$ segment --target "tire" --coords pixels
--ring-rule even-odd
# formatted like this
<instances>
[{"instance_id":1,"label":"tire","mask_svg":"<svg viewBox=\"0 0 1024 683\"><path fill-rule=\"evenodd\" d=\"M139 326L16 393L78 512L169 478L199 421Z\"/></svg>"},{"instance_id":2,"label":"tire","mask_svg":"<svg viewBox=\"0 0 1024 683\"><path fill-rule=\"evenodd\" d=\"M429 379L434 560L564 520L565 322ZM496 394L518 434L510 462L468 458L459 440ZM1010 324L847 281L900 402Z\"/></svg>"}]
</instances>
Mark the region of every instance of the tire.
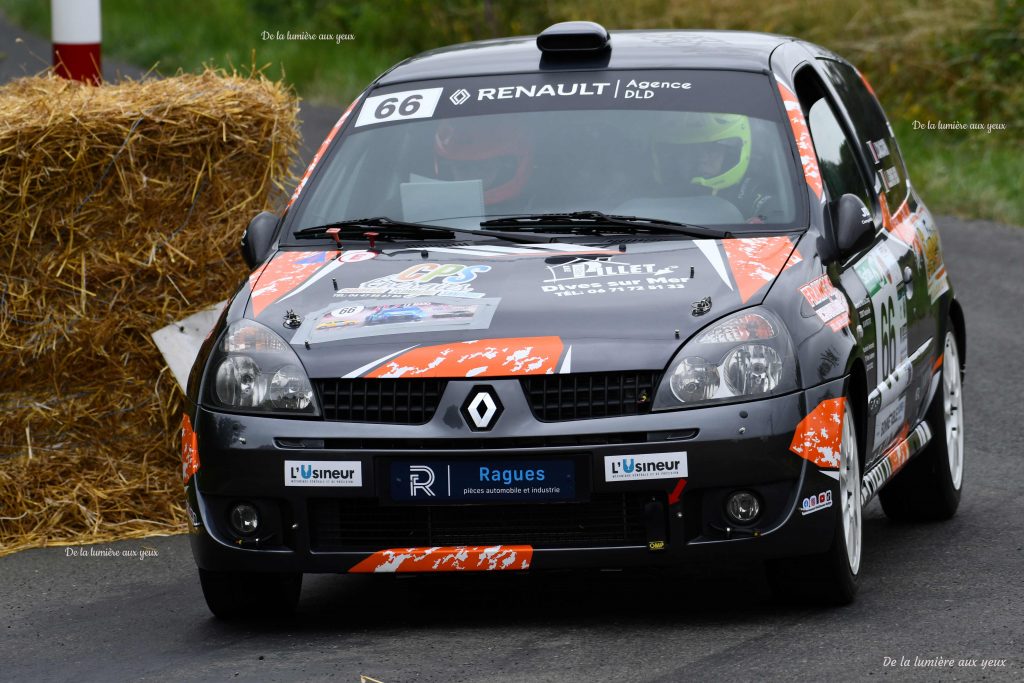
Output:
<instances>
[{"instance_id":1,"label":"tire","mask_svg":"<svg viewBox=\"0 0 1024 683\"><path fill-rule=\"evenodd\" d=\"M839 474L839 505L834 507L835 531L831 547L825 553L770 561L766 566L769 582L777 597L789 600L837 605L846 605L853 602L859 586L859 575L863 545L861 451L851 404L847 401L845 410Z\"/></svg>"},{"instance_id":2,"label":"tire","mask_svg":"<svg viewBox=\"0 0 1024 683\"><path fill-rule=\"evenodd\" d=\"M879 496L883 511L892 521L936 521L949 519L956 513L961 497L964 461L964 418L959 349L954 334L950 330L945 337L940 385L927 412L926 420L932 433L932 439L923 451L911 459L897 475L880 490Z\"/></svg>"},{"instance_id":3,"label":"tire","mask_svg":"<svg viewBox=\"0 0 1024 683\"><path fill-rule=\"evenodd\" d=\"M209 609L217 618L228 620L243 617L257 618L266 617L281 617L289 615L295 610L301 593L302 573L290 573L220 572L200 569L199 573L202 590Z\"/></svg>"}]
</instances>

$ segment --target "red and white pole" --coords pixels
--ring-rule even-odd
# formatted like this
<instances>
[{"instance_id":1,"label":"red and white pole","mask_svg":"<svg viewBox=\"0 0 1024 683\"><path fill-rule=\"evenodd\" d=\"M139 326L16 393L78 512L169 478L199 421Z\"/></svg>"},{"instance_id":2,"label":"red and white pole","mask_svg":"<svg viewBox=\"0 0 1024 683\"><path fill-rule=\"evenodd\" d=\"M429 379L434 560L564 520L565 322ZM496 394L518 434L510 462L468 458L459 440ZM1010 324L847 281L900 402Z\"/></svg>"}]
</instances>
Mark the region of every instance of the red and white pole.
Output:
<instances>
[{"instance_id":1,"label":"red and white pole","mask_svg":"<svg viewBox=\"0 0 1024 683\"><path fill-rule=\"evenodd\" d=\"M51 0L52 20L53 62L56 74L61 77L97 85L101 79L101 25L100 0Z\"/></svg>"}]
</instances>

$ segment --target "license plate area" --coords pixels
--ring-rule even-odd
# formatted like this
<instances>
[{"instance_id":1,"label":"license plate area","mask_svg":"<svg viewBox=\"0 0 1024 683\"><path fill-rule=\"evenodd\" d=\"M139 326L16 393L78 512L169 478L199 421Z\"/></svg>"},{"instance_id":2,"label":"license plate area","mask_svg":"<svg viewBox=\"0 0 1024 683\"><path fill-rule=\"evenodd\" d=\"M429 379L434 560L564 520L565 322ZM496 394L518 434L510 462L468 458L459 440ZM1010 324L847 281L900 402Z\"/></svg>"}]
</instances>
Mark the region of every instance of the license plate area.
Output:
<instances>
[{"instance_id":1,"label":"license plate area","mask_svg":"<svg viewBox=\"0 0 1024 683\"><path fill-rule=\"evenodd\" d=\"M585 465L582 459L568 457L512 458L505 456L490 458L407 458L389 459L383 463L384 476L378 480L386 483L380 493L381 503L397 505L525 504L542 502L576 502L588 499L584 480Z\"/></svg>"}]
</instances>

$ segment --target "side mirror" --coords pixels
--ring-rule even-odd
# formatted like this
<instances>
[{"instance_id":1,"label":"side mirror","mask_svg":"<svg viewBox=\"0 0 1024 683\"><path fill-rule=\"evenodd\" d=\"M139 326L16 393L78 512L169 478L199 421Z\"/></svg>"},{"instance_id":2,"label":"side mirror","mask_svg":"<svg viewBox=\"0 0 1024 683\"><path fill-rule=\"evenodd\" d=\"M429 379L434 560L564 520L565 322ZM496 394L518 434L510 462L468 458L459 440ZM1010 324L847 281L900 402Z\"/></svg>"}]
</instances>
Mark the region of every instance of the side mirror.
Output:
<instances>
[{"instance_id":1,"label":"side mirror","mask_svg":"<svg viewBox=\"0 0 1024 683\"><path fill-rule=\"evenodd\" d=\"M875 229L874 222L870 210L858 196L851 194L845 194L839 199L835 222L837 245L840 254L846 255L853 251L868 238L874 235Z\"/></svg>"},{"instance_id":2,"label":"side mirror","mask_svg":"<svg viewBox=\"0 0 1024 683\"><path fill-rule=\"evenodd\" d=\"M277 215L268 211L263 211L252 219L243 234L241 242L241 251L246 264L251 268L255 268L264 261L268 254L279 219Z\"/></svg>"}]
</instances>

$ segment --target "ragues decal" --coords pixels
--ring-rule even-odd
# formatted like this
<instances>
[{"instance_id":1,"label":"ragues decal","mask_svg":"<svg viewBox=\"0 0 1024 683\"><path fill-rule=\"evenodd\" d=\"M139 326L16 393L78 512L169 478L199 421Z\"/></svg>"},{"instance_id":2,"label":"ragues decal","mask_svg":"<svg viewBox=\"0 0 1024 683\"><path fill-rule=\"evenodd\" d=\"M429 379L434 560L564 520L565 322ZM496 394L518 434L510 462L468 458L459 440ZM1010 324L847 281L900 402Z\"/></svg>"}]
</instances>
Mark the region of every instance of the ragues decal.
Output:
<instances>
[{"instance_id":1,"label":"ragues decal","mask_svg":"<svg viewBox=\"0 0 1024 683\"><path fill-rule=\"evenodd\" d=\"M516 376L554 373L564 348L562 340L558 337L507 338L469 341L410 349L390 359L382 359L380 364L371 364L372 370L362 376L375 378L422 377L465 377Z\"/></svg>"},{"instance_id":2,"label":"ragues decal","mask_svg":"<svg viewBox=\"0 0 1024 683\"><path fill-rule=\"evenodd\" d=\"M839 290L834 287L828 275L824 275L800 287L801 292L820 320L835 332L849 327L850 321L849 309L847 300Z\"/></svg>"},{"instance_id":3,"label":"ragues decal","mask_svg":"<svg viewBox=\"0 0 1024 683\"><path fill-rule=\"evenodd\" d=\"M611 482L660 479L672 479L688 477L687 452L649 454L641 455L626 455L604 456L605 482Z\"/></svg>"},{"instance_id":4,"label":"ragues decal","mask_svg":"<svg viewBox=\"0 0 1024 683\"><path fill-rule=\"evenodd\" d=\"M494 546L467 546L416 548L400 548L377 551L351 568L349 573L441 572L450 571L516 571L529 569L532 558L533 548L527 545L498 545Z\"/></svg>"},{"instance_id":5,"label":"ragues decal","mask_svg":"<svg viewBox=\"0 0 1024 683\"><path fill-rule=\"evenodd\" d=\"M440 296L462 298L483 298L485 293L473 291L472 283L479 274L488 272L493 268L489 265L467 265L452 263L422 263L407 268L401 272L365 282L354 288L341 288L333 295L338 298L381 297L401 297Z\"/></svg>"},{"instance_id":6,"label":"ragues decal","mask_svg":"<svg viewBox=\"0 0 1024 683\"><path fill-rule=\"evenodd\" d=\"M790 447L791 451L824 469L838 469L840 465L840 451L845 411L845 397L823 400L798 424Z\"/></svg>"},{"instance_id":7,"label":"ragues decal","mask_svg":"<svg viewBox=\"0 0 1024 683\"><path fill-rule=\"evenodd\" d=\"M286 487L362 487L362 464L358 461L302 461L286 460L284 464L284 483Z\"/></svg>"}]
</instances>

